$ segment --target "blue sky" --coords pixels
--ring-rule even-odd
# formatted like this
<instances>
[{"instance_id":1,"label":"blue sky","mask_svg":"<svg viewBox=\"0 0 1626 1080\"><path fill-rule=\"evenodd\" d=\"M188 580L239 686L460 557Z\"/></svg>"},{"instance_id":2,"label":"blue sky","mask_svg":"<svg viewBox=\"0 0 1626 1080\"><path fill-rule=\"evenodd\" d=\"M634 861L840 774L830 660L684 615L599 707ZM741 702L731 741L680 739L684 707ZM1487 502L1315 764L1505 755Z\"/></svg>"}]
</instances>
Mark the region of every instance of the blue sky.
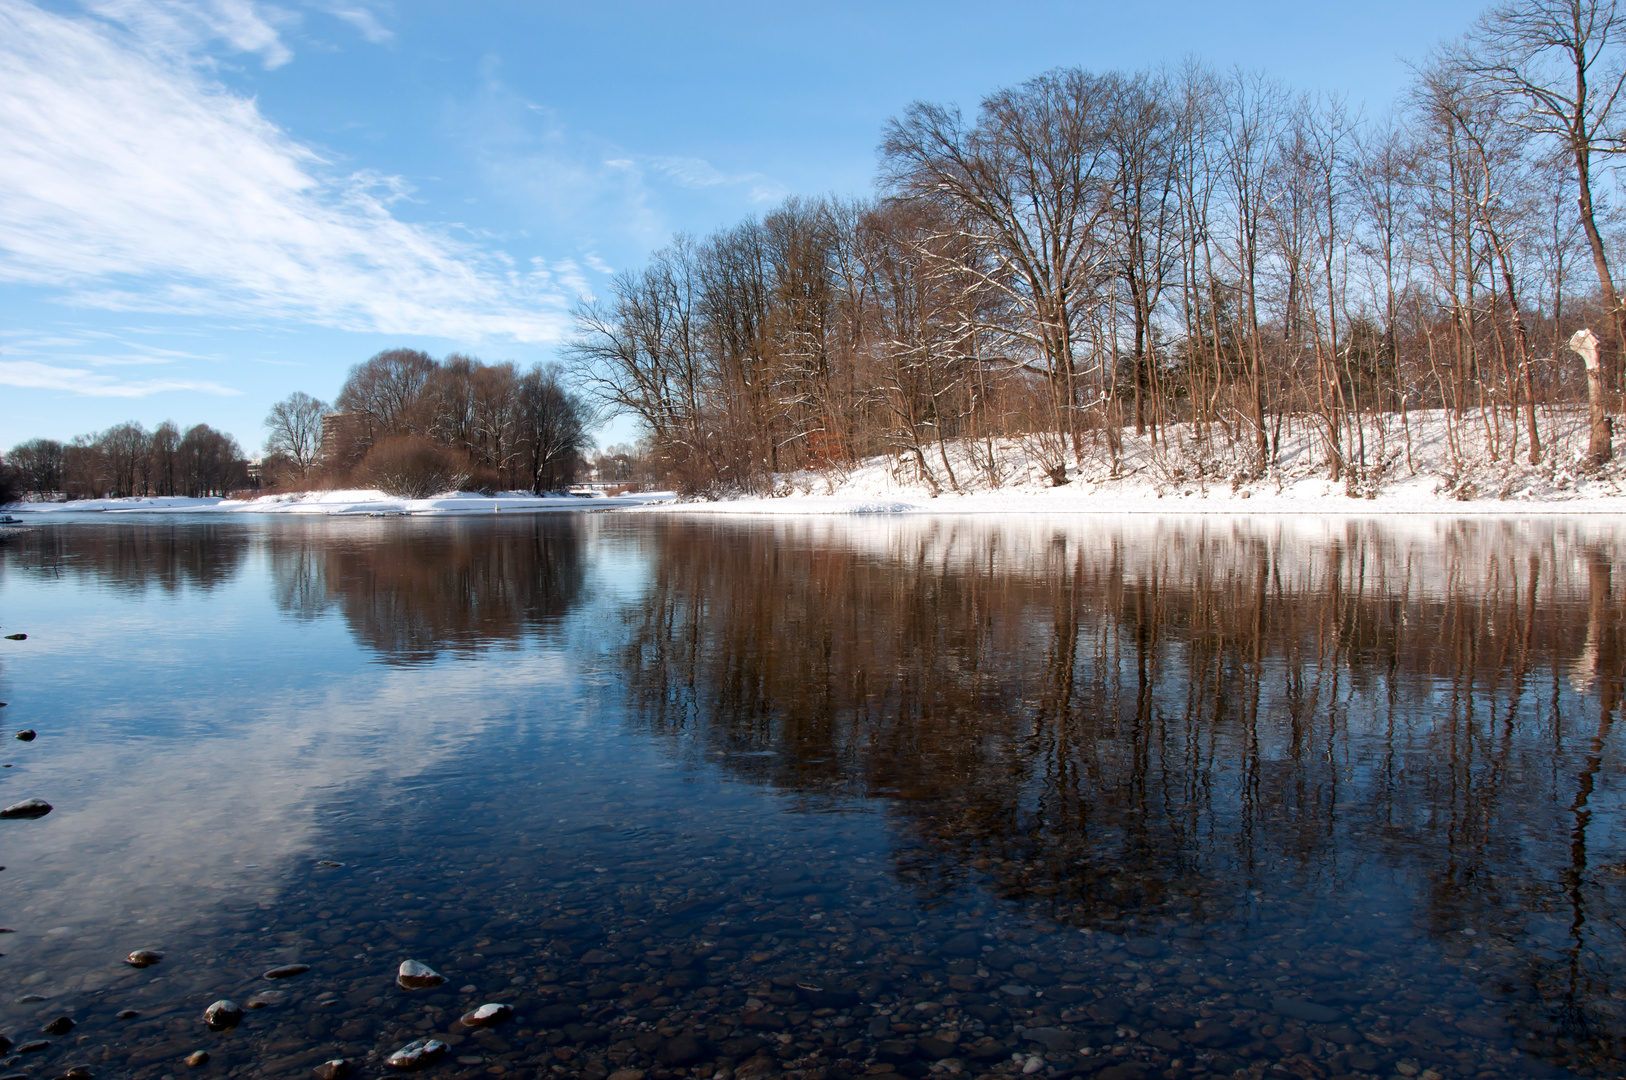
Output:
<instances>
[{"instance_id":1,"label":"blue sky","mask_svg":"<svg viewBox=\"0 0 1626 1080\"><path fill-rule=\"evenodd\" d=\"M1407 79L1406 62L1467 27L1481 3L932 3L387 3L374 0L104 0L75 4L0 0L0 448L36 436L65 438L127 419L216 424L256 453L268 405L298 388L331 401L350 365L396 344L530 364L555 358L574 302L682 230L701 233L765 210L790 193L870 194L881 126L915 99L957 102L971 111L984 93L1056 66L1139 68L1196 56L1216 67L1262 68L1299 89L1337 91L1381 114Z\"/></svg>"}]
</instances>

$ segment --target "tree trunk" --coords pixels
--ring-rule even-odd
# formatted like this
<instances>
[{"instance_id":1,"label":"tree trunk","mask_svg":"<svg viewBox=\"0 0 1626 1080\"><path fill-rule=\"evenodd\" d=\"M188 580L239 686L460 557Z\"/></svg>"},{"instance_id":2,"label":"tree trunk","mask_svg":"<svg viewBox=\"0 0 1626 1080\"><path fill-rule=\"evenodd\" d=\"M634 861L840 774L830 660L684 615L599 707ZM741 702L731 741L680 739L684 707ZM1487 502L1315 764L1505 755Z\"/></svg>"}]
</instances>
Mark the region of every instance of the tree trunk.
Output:
<instances>
[{"instance_id":1,"label":"tree trunk","mask_svg":"<svg viewBox=\"0 0 1626 1080\"><path fill-rule=\"evenodd\" d=\"M1582 357L1587 376L1590 413L1590 434L1588 450L1588 462L1594 466L1599 466L1612 459L1612 423L1607 411L1606 393L1602 369L1598 357L1598 339L1588 328L1575 332L1568 346Z\"/></svg>"}]
</instances>

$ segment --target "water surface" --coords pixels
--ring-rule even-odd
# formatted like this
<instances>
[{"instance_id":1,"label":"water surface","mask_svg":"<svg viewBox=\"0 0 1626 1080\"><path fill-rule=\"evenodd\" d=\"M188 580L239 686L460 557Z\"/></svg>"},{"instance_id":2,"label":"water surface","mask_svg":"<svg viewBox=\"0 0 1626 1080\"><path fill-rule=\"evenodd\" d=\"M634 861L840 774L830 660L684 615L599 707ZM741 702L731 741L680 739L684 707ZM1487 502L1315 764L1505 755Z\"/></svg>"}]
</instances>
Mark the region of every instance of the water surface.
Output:
<instances>
[{"instance_id":1,"label":"water surface","mask_svg":"<svg viewBox=\"0 0 1626 1080\"><path fill-rule=\"evenodd\" d=\"M29 636L0 644L0 724L40 735L0 747L0 803L44 797L55 812L0 828L0 1033L49 1046L4 1058L3 1075L173 1077L194 1049L211 1053L199 1076L301 1076L333 1056L378 1076L390 1051L426 1035L452 1046L433 1076L754 1076L1099 1075L1105 1080L1210 1076L1620 1076L1626 1052L1621 737L1614 726L1623 677L1620 539L1605 519L1562 522L899 519L723 521L615 514L517 520L180 522L163 519L50 523L0 544L0 632ZM199 1019L207 1003L263 995L236 1031L209 1034ZM491 1033L463 1029L457 1017L486 1000L513 1003L517 1019ZM445 987L407 994L391 981L406 957L446 974ZM164 963L137 971L120 962L134 948L163 950ZM260 973L288 962L313 970L275 983ZM63 1037L38 1034L59 1015L78 1024Z\"/></svg>"}]
</instances>

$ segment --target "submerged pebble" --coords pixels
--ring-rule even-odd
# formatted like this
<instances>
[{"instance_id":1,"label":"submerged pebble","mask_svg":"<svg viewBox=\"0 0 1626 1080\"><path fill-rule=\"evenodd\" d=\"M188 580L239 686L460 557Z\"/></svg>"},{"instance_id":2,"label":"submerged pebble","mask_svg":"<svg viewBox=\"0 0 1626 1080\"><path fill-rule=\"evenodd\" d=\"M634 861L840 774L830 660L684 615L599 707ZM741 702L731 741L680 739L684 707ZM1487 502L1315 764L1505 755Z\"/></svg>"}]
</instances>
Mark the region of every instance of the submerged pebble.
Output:
<instances>
[{"instance_id":1,"label":"submerged pebble","mask_svg":"<svg viewBox=\"0 0 1626 1080\"><path fill-rule=\"evenodd\" d=\"M351 1065L348 1060L341 1058L336 1058L325 1061L316 1066L313 1070L318 1080L343 1080L351 1074Z\"/></svg>"},{"instance_id":2,"label":"submerged pebble","mask_svg":"<svg viewBox=\"0 0 1626 1080\"><path fill-rule=\"evenodd\" d=\"M0 809L0 819L37 819L50 813L53 809L52 804L37 798L30 798Z\"/></svg>"},{"instance_id":3,"label":"submerged pebble","mask_svg":"<svg viewBox=\"0 0 1626 1080\"><path fill-rule=\"evenodd\" d=\"M130 953L125 959L125 963L132 967L139 968L146 968L160 963L164 957L163 953L155 950L145 949L139 949Z\"/></svg>"},{"instance_id":4,"label":"submerged pebble","mask_svg":"<svg viewBox=\"0 0 1626 1080\"><path fill-rule=\"evenodd\" d=\"M32 729L24 729L14 733L14 739L21 741L28 742L34 741L37 736L36 731Z\"/></svg>"},{"instance_id":5,"label":"submerged pebble","mask_svg":"<svg viewBox=\"0 0 1626 1080\"><path fill-rule=\"evenodd\" d=\"M243 1017L244 1011L238 1004L228 999L221 999L214 1002L205 1009L203 1016L204 1023L211 1031L221 1031L237 1027Z\"/></svg>"},{"instance_id":6,"label":"submerged pebble","mask_svg":"<svg viewBox=\"0 0 1626 1080\"><path fill-rule=\"evenodd\" d=\"M270 980L278 980L290 978L306 973L310 970L309 965L296 963L273 968L264 972L263 978Z\"/></svg>"},{"instance_id":7,"label":"submerged pebble","mask_svg":"<svg viewBox=\"0 0 1626 1080\"><path fill-rule=\"evenodd\" d=\"M409 990L427 989L441 985L446 981L444 977L426 965L416 960L408 959L399 964L396 982L402 989Z\"/></svg>"},{"instance_id":8,"label":"submerged pebble","mask_svg":"<svg viewBox=\"0 0 1626 1080\"><path fill-rule=\"evenodd\" d=\"M210 1056L209 1051L199 1050L191 1053L184 1060L186 1065L193 1068L197 1068L207 1064L210 1060Z\"/></svg>"},{"instance_id":9,"label":"submerged pebble","mask_svg":"<svg viewBox=\"0 0 1626 1080\"><path fill-rule=\"evenodd\" d=\"M403 1071L417 1071L431 1066L437 1062L445 1055L449 1048L447 1044L432 1038L424 1038L412 1042L390 1054L386 1061L390 1067Z\"/></svg>"},{"instance_id":10,"label":"submerged pebble","mask_svg":"<svg viewBox=\"0 0 1626 1080\"><path fill-rule=\"evenodd\" d=\"M463 1015L459 1020L464 1026L472 1028L488 1028L497 1026L512 1018L514 1011L511 1006L503 1003L487 1003Z\"/></svg>"},{"instance_id":11,"label":"submerged pebble","mask_svg":"<svg viewBox=\"0 0 1626 1080\"><path fill-rule=\"evenodd\" d=\"M73 1030L77 1023L70 1017L62 1016L51 1021L42 1028L42 1033L53 1036L62 1036Z\"/></svg>"}]
</instances>

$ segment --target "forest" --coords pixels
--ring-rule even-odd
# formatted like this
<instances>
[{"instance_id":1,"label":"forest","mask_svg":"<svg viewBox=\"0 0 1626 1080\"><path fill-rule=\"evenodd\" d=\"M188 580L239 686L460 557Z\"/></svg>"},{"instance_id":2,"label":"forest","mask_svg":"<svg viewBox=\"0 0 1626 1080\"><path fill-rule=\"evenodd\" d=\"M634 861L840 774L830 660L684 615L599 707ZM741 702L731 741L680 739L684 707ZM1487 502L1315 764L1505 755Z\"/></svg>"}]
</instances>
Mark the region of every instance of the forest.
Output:
<instances>
[{"instance_id":1,"label":"forest","mask_svg":"<svg viewBox=\"0 0 1626 1080\"><path fill-rule=\"evenodd\" d=\"M426 497L450 490L527 490L539 494L568 486L583 468L595 415L589 405L564 385L554 370L536 367L522 373L510 363L490 364L457 353L438 360L418 350L390 349L354 366L333 405L300 391L274 404L264 422L268 432L263 459L250 463L234 438L201 424L182 432L169 421L150 432L134 420L64 442L38 438L19 445L6 454L4 484L36 497L224 496L240 492L292 491L349 486L375 487L395 496ZM626 453L600 455L599 470L615 478L632 470Z\"/></svg>"},{"instance_id":2,"label":"forest","mask_svg":"<svg viewBox=\"0 0 1626 1080\"><path fill-rule=\"evenodd\" d=\"M637 417L669 482L690 493L766 492L796 469L836 471L875 455L891 456L899 475L942 488L1001 483L1001 448L1017 443L1059 485L1084 467L1117 475L1131 431L1187 475L1246 483L1276 469L1286 432L1308 433L1327 478L1367 491L1404 466L1399 448L1422 422L1441 430L1460 469L1602 469L1611 458L1626 331L1611 269L1621 258L1613 159L1621 151L1622 23L1613 2L1515 0L1490 10L1460 39L1434 50L1388 113L1368 115L1338 95L1298 93L1263 74L1186 64L1138 72L1056 70L988 94L971 116L950 105L916 102L885 126L873 199L792 198L771 212L703 237L682 235L578 309L569 355L582 386L605 405ZM1580 431L1585 450L1554 452L1562 434Z\"/></svg>"}]
</instances>

